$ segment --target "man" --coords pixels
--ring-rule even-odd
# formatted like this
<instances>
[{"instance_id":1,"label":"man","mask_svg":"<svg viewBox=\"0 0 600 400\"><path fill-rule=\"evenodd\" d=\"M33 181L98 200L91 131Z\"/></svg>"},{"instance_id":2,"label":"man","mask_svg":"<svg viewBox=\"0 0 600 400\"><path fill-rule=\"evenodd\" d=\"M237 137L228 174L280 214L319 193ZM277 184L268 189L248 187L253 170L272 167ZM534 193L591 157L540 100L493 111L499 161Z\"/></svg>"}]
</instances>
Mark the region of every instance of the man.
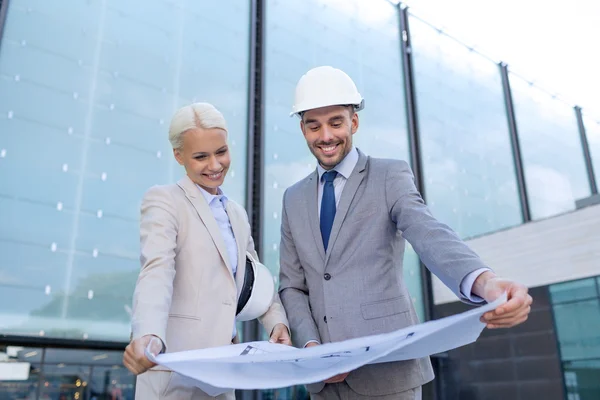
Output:
<instances>
[{"instance_id":1,"label":"man","mask_svg":"<svg viewBox=\"0 0 600 400\"><path fill-rule=\"evenodd\" d=\"M295 346L304 347L396 330L419 322L402 277L402 270L405 240L409 241L426 266L464 302L475 304L492 301L506 291L509 299L507 303L481 317L488 328L510 327L526 321L532 300L525 285L498 278L450 228L432 217L415 186L412 173L406 161L369 158L352 145L352 137L359 128L358 112L365 104L350 77L340 70L325 66L310 70L298 81L292 115L300 116L300 126L310 150L318 162L317 170L285 191L283 203L280 266L280 296L287 313ZM421 359L364 366L356 370L333 377L324 382L307 385L313 399L421 399L421 386L435 378L427 356Z\"/></svg>"}]
</instances>

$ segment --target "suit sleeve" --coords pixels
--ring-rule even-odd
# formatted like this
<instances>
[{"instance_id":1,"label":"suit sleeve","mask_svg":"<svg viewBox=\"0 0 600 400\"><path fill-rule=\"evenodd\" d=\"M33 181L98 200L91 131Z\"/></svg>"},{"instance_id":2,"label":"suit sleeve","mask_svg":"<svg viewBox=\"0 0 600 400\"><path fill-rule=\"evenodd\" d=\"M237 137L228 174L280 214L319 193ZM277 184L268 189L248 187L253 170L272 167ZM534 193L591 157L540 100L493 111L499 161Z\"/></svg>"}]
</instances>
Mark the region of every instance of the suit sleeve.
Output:
<instances>
[{"instance_id":1,"label":"suit sleeve","mask_svg":"<svg viewBox=\"0 0 600 400\"><path fill-rule=\"evenodd\" d=\"M267 312L258 318L259 322L263 325L264 330L270 335L276 325L281 323L288 327L290 331L289 323L285 311L281 302L279 294L275 291L272 303ZM254 241L251 234L251 229L248 220L248 215L244 211L244 215L246 219L248 231L249 232L248 237L247 251L253 256L255 260L259 261L258 255L255 249Z\"/></svg>"},{"instance_id":2,"label":"suit sleeve","mask_svg":"<svg viewBox=\"0 0 600 400\"><path fill-rule=\"evenodd\" d=\"M290 324L293 344L297 347L301 348L310 341L321 341L320 335L312 315L309 303L309 291L306 283L304 270L299 259L294 242L293 238L290 231L286 207L287 190L283 200L280 253L280 286L279 290L282 302L287 312Z\"/></svg>"},{"instance_id":3,"label":"suit sleeve","mask_svg":"<svg viewBox=\"0 0 600 400\"><path fill-rule=\"evenodd\" d=\"M157 335L166 346L166 329L173 291L173 282L175 275L175 264L176 240L178 229L178 219L171 195L165 188L153 187L147 191L143 198L141 208L140 235L140 256L141 268L136 285L133 297L132 330L132 340L150 334Z\"/></svg>"},{"instance_id":4,"label":"suit sleeve","mask_svg":"<svg viewBox=\"0 0 600 400\"><path fill-rule=\"evenodd\" d=\"M406 162L402 161L393 164L388 168L386 178L386 201L392 219L405 238L412 246L428 269L453 291L460 300L467 303L474 304L462 292L460 286L464 278L472 272L487 267L475 252L470 249L451 228L435 219L429 211L415 185L412 172Z\"/></svg>"}]
</instances>

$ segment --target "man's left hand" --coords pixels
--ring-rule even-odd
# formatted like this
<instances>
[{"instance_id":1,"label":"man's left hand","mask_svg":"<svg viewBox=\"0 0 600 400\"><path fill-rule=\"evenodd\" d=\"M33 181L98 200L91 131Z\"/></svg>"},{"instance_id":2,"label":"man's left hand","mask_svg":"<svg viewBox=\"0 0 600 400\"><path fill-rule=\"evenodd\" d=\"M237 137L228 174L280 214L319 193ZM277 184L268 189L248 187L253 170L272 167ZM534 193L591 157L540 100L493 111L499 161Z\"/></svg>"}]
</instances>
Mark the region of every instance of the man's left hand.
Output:
<instances>
[{"instance_id":1,"label":"man's left hand","mask_svg":"<svg viewBox=\"0 0 600 400\"><path fill-rule=\"evenodd\" d=\"M277 343L291 346L292 344L289 333L288 329L284 324L280 323L280 324L275 325L271 334L269 342L272 343Z\"/></svg>"},{"instance_id":2,"label":"man's left hand","mask_svg":"<svg viewBox=\"0 0 600 400\"><path fill-rule=\"evenodd\" d=\"M481 317L481 321L490 329L501 328L509 328L520 324L526 321L531 310L532 298L528 293L528 288L522 284L512 281L496 277L492 272L484 272L475 282L474 289L478 288L478 294L488 302L492 302L506 292L508 301L495 309L486 313Z\"/></svg>"}]
</instances>

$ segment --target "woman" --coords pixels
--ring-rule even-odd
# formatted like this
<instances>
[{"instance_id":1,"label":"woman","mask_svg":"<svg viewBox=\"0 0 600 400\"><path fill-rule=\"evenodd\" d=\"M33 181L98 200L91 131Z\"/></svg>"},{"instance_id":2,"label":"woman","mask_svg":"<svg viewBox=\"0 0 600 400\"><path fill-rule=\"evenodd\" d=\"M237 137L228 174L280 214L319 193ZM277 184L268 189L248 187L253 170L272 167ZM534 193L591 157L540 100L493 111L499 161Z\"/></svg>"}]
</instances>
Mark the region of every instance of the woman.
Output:
<instances>
[{"instance_id":1,"label":"woman","mask_svg":"<svg viewBox=\"0 0 600 400\"><path fill-rule=\"evenodd\" d=\"M227 141L227 130L224 116L209 103L195 103L179 109L171 121L169 137L177 163L185 167L186 175L177 184L151 187L144 196L141 208L141 270L133 296L132 339L124 354L124 365L137 376L136 398L147 400L160 399L204 399L213 397L190 385L184 385L182 377L150 362L144 355L144 349L149 345L155 354L166 351L173 352L226 345L237 342L235 319L240 284L243 284L247 252L257 260L246 212L242 207L227 198L220 188L223 183L231 162ZM269 309L259 319L270 336L270 341L291 345L286 314L276 293ZM217 397L224 399L234 399L234 392L230 391Z\"/></svg>"}]
</instances>

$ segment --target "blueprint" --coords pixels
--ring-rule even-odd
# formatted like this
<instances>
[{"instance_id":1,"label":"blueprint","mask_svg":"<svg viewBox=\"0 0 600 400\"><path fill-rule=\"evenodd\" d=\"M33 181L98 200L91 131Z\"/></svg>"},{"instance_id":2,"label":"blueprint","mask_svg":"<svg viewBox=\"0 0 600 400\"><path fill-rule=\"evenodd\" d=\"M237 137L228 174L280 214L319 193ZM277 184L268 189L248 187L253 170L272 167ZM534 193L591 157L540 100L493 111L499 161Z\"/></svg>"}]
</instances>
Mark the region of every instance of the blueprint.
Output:
<instances>
[{"instance_id":1,"label":"blueprint","mask_svg":"<svg viewBox=\"0 0 600 400\"><path fill-rule=\"evenodd\" d=\"M213 396L232 389L264 389L279 388L322 381L341 373L348 372L367 364L398 361L419 358L461 347L476 341L486 325L479 320L481 315L506 302L507 298L505 294L494 302L462 313L441 319L427 322L388 333L363 337L301 349L262 341L244 343L212 348L162 354L155 356L147 352L147 356L153 361L168 368L181 376L181 382L198 387Z\"/></svg>"}]
</instances>

